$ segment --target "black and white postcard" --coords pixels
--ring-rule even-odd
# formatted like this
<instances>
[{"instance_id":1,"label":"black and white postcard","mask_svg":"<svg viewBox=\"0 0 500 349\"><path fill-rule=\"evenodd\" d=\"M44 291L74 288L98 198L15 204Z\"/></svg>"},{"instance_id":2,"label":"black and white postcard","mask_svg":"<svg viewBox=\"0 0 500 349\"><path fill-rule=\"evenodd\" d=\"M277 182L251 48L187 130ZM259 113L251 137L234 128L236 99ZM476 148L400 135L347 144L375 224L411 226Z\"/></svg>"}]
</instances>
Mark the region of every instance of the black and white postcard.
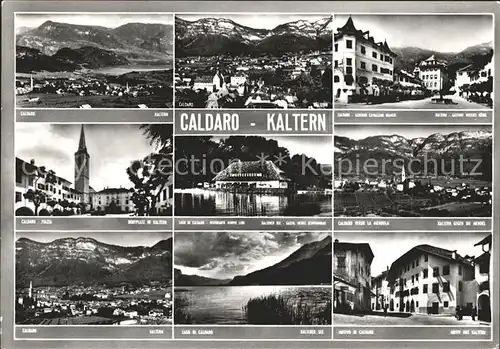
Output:
<instances>
[{"instance_id":1,"label":"black and white postcard","mask_svg":"<svg viewBox=\"0 0 500 349\"><path fill-rule=\"evenodd\" d=\"M379 126L371 125L344 125L335 127L334 208L334 216L339 217L492 217L492 126L428 125L424 126L396 125Z\"/></svg>"},{"instance_id":2,"label":"black and white postcard","mask_svg":"<svg viewBox=\"0 0 500 349\"><path fill-rule=\"evenodd\" d=\"M62 124L18 123L16 127L15 141L16 155L15 212L17 216L54 216L77 217L103 216L110 217L154 216L172 216L172 179L173 175L172 154L172 124Z\"/></svg>"},{"instance_id":3,"label":"black and white postcard","mask_svg":"<svg viewBox=\"0 0 500 349\"><path fill-rule=\"evenodd\" d=\"M16 107L24 108L171 108L173 103L173 16L168 14L100 13L18 13L15 18L15 29Z\"/></svg>"},{"instance_id":4,"label":"black and white postcard","mask_svg":"<svg viewBox=\"0 0 500 349\"><path fill-rule=\"evenodd\" d=\"M251 14L175 14L175 89L176 107L181 108L237 109L246 108L285 109L300 108L305 109L332 108L332 51L333 17L329 15L271 14L267 13Z\"/></svg>"},{"instance_id":5,"label":"black and white postcard","mask_svg":"<svg viewBox=\"0 0 500 349\"><path fill-rule=\"evenodd\" d=\"M15 323L21 325L163 325L172 323L172 232L156 233L130 233L96 232L89 233L65 232L32 232L16 234L16 285Z\"/></svg>"},{"instance_id":6,"label":"black and white postcard","mask_svg":"<svg viewBox=\"0 0 500 349\"><path fill-rule=\"evenodd\" d=\"M331 233L293 232L182 232L175 235L174 283L175 287L175 308L174 323L179 324L242 324L265 325L319 325L331 323L331 267L332 245Z\"/></svg>"},{"instance_id":7,"label":"black and white postcard","mask_svg":"<svg viewBox=\"0 0 500 349\"><path fill-rule=\"evenodd\" d=\"M384 14L377 15L367 14L336 14L334 18L334 67L333 81L335 109L491 109L493 104L493 75L494 57L493 41L494 35L493 18L492 14L442 14L438 15Z\"/></svg>"},{"instance_id":8,"label":"black and white postcard","mask_svg":"<svg viewBox=\"0 0 500 349\"><path fill-rule=\"evenodd\" d=\"M332 216L332 136L267 136L176 136L175 141L175 155L177 167L175 182L175 215L180 216Z\"/></svg>"}]
</instances>

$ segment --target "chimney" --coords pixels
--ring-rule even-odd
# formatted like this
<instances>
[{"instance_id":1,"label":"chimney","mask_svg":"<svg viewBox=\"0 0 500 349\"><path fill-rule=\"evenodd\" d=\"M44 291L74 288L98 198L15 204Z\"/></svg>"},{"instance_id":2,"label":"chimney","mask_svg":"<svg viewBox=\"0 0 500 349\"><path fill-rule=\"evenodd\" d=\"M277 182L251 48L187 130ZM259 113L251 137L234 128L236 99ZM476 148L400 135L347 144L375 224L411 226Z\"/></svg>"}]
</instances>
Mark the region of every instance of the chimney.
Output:
<instances>
[{"instance_id":1,"label":"chimney","mask_svg":"<svg viewBox=\"0 0 500 349\"><path fill-rule=\"evenodd\" d=\"M457 257L457 250L453 250L455 251L452 251L452 259L456 259Z\"/></svg>"},{"instance_id":2,"label":"chimney","mask_svg":"<svg viewBox=\"0 0 500 349\"><path fill-rule=\"evenodd\" d=\"M389 266L386 266L386 270L389 271Z\"/></svg>"}]
</instances>

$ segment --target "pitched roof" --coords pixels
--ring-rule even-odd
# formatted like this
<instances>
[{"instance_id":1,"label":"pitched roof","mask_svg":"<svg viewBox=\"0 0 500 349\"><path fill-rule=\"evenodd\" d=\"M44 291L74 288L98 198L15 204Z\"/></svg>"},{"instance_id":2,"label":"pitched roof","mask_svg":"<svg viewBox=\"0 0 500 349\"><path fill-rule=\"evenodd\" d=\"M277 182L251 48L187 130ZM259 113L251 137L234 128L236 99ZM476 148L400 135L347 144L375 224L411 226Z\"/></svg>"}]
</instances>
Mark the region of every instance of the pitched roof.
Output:
<instances>
[{"instance_id":1,"label":"pitched roof","mask_svg":"<svg viewBox=\"0 0 500 349\"><path fill-rule=\"evenodd\" d=\"M282 170L281 170L270 160L263 161L257 160L259 161L239 161L231 163L230 165L214 177L213 181L266 181L275 180L288 181Z\"/></svg>"},{"instance_id":2,"label":"pitched roof","mask_svg":"<svg viewBox=\"0 0 500 349\"><path fill-rule=\"evenodd\" d=\"M414 247L401 256L395 261L391 265L388 276L388 280L395 278L398 273L399 267L402 264L414 258L422 253L428 253L446 260L455 262L460 263L467 266L472 266L473 264L471 260L463 257L454 251L426 244L422 244Z\"/></svg>"},{"instance_id":3,"label":"pitched roof","mask_svg":"<svg viewBox=\"0 0 500 349\"><path fill-rule=\"evenodd\" d=\"M492 242L492 234L489 234L489 235L474 245L475 246L481 245L488 244Z\"/></svg>"},{"instance_id":4,"label":"pitched roof","mask_svg":"<svg viewBox=\"0 0 500 349\"><path fill-rule=\"evenodd\" d=\"M120 193L131 192L132 190L133 189L125 188L106 188L98 192L100 194L107 194Z\"/></svg>"},{"instance_id":5,"label":"pitched roof","mask_svg":"<svg viewBox=\"0 0 500 349\"><path fill-rule=\"evenodd\" d=\"M370 243L356 243L344 242L340 242L337 240L335 240L334 245L334 252L337 248L337 250L344 249L349 250L353 250L357 249L362 251L369 256L368 257L368 258L371 263L372 259L373 261L374 255L369 244Z\"/></svg>"}]
</instances>

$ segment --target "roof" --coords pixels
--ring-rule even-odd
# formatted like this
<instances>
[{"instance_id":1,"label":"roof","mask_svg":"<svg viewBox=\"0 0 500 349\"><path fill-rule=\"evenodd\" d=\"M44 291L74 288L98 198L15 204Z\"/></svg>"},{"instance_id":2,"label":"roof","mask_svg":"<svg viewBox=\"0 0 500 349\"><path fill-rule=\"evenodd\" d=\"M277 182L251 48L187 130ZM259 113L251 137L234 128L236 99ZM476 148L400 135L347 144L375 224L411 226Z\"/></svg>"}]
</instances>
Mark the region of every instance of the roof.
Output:
<instances>
[{"instance_id":1,"label":"roof","mask_svg":"<svg viewBox=\"0 0 500 349\"><path fill-rule=\"evenodd\" d=\"M21 159L17 157L16 158L16 171L21 171L26 175L35 175L35 171L36 171L41 168L39 167L41 166L34 165ZM57 174L53 174L55 178L60 180L65 183L72 184L72 182L64 178L57 175ZM46 169L44 170L47 172L50 170Z\"/></svg>"},{"instance_id":2,"label":"roof","mask_svg":"<svg viewBox=\"0 0 500 349\"><path fill-rule=\"evenodd\" d=\"M213 181L266 181L275 180L288 181L289 179L285 177L284 173L270 160L263 161L257 160L259 161L239 161L231 163L230 165L214 177Z\"/></svg>"},{"instance_id":3,"label":"roof","mask_svg":"<svg viewBox=\"0 0 500 349\"><path fill-rule=\"evenodd\" d=\"M474 245L475 246L489 244L492 242L492 234L489 234L489 235Z\"/></svg>"},{"instance_id":4,"label":"roof","mask_svg":"<svg viewBox=\"0 0 500 349\"><path fill-rule=\"evenodd\" d=\"M356 243L344 242L340 242L337 240L335 240L334 245L334 251L338 249L355 250L360 250L364 252L365 254L369 256L368 258L370 262L374 259L374 255L369 244L370 243Z\"/></svg>"},{"instance_id":5,"label":"roof","mask_svg":"<svg viewBox=\"0 0 500 349\"><path fill-rule=\"evenodd\" d=\"M410 260L423 253L427 253L441 258L450 261L462 264L468 266L472 266L472 260L463 257L454 251L426 244L422 244L414 247L408 251L400 257L394 262L392 264L389 271L388 279L394 279L398 272L400 265ZM454 259L453 254L456 254Z\"/></svg>"},{"instance_id":6,"label":"roof","mask_svg":"<svg viewBox=\"0 0 500 349\"><path fill-rule=\"evenodd\" d=\"M79 144L77 152L82 152L87 153L84 128L83 124L82 123L81 129L79 141Z\"/></svg>"},{"instance_id":7,"label":"roof","mask_svg":"<svg viewBox=\"0 0 500 349\"><path fill-rule=\"evenodd\" d=\"M119 193L130 192L133 190L126 188L106 188L98 192L100 194L110 194Z\"/></svg>"},{"instance_id":8,"label":"roof","mask_svg":"<svg viewBox=\"0 0 500 349\"><path fill-rule=\"evenodd\" d=\"M202 76L199 76L195 78L195 83L213 83L213 77L206 75Z\"/></svg>"},{"instance_id":9,"label":"roof","mask_svg":"<svg viewBox=\"0 0 500 349\"><path fill-rule=\"evenodd\" d=\"M378 275L374 277L372 277L372 280L381 279L385 279L387 277L389 270L384 270L383 272Z\"/></svg>"},{"instance_id":10,"label":"roof","mask_svg":"<svg viewBox=\"0 0 500 349\"><path fill-rule=\"evenodd\" d=\"M364 31L356 29L353 21L350 15L347 21L343 27L337 28L337 32L334 37L337 38L347 34L356 36L359 39L372 44L376 46L383 51L395 57L398 55L391 51L386 41L377 43L372 36L369 35L369 31Z\"/></svg>"},{"instance_id":11,"label":"roof","mask_svg":"<svg viewBox=\"0 0 500 349\"><path fill-rule=\"evenodd\" d=\"M473 64L470 64L466 66L457 70L458 71L471 71L476 70L473 66Z\"/></svg>"}]
</instances>

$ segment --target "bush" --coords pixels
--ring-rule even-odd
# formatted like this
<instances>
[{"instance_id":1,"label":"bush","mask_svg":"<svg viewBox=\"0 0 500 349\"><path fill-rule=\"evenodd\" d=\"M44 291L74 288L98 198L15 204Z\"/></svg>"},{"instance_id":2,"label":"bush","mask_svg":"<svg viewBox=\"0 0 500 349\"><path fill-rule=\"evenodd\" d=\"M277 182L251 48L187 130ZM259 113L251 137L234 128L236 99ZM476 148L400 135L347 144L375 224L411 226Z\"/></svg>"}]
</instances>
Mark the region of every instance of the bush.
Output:
<instances>
[{"instance_id":1,"label":"bush","mask_svg":"<svg viewBox=\"0 0 500 349\"><path fill-rule=\"evenodd\" d=\"M50 216L50 212L46 209L41 209L38 214L40 216Z\"/></svg>"},{"instance_id":2,"label":"bush","mask_svg":"<svg viewBox=\"0 0 500 349\"><path fill-rule=\"evenodd\" d=\"M18 216L34 216L34 211L27 207L21 207L17 209L15 213L17 217Z\"/></svg>"}]
</instances>

